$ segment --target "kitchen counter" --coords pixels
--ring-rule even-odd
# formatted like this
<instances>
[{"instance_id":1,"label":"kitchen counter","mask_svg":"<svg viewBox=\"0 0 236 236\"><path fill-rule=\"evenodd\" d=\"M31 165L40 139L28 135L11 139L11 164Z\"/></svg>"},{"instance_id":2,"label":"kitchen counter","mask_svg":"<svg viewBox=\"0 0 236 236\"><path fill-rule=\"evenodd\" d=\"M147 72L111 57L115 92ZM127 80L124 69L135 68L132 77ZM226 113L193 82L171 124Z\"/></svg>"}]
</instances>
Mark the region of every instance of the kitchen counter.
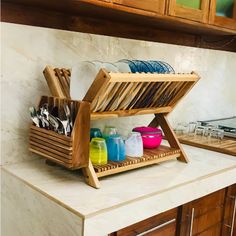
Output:
<instances>
[{"instance_id":1,"label":"kitchen counter","mask_svg":"<svg viewBox=\"0 0 236 236\"><path fill-rule=\"evenodd\" d=\"M185 145L182 145L190 161L188 164L177 161L170 161L155 165L107 177L101 178L101 189L97 190L85 184L84 179L80 171L76 171L72 172L59 167L45 165L45 160L40 159L2 167L5 172L14 176L32 188L77 216L83 221L83 231L84 235L106 235L112 232L152 216L188 202L233 184L236 183L236 157Z\"/></svg>"}]
</instances>

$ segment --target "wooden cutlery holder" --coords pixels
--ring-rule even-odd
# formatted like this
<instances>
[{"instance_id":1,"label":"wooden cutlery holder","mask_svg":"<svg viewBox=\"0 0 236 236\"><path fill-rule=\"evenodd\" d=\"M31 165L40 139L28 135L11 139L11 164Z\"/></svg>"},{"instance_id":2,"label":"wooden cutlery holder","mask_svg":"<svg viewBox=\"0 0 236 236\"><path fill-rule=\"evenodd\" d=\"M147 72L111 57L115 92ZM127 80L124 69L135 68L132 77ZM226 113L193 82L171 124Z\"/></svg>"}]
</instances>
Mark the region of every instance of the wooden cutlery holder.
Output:
<instances>
[{"instance_id":1,"label":"wooden cutlery holder","mask_svg":"<svg viewBox=\"0 0 236 236\"><path fill-rule=\"evenodd\" d=\"M105 70L101 69L84 97L83 101L73 101L64 97L68 96L63 91L63 84L59 74L60 70L47 66L44 72L46 78L53 96L59 96L62 98L48 97L42 97L39 105L49 102L49 105L58 106L66 102L69 105L72 101L76 106L76 118L71 137L67 137L32 125L30 131L30 150L50 160L70 169L77 169L83 167L83 171L89 185L99 189L100 185L98 178L158 163L169 160L176 159L183 162L188 162L187 158L167 120L166 115L172 111L175 106L195 84L199 78L197 74L193 72L189 74L168 74L146 73L109 73ZM93 166L89 158L90 120L113 118L138 115L154 114L154 118L149 125L152 127L161 127L170 146L161 146L155 149L148 149L144 150L144 155L140 158L135 158L127 157L123 162L114 162L108 161L108 165L98 166ZM61 69L60 71L64 73L69 70ZM67 85L66 90L68 94L69 89ZM67 81L70 81L68 77Z\"/></svg>"},{"instance_id":2,"label":"wooden cutlery holder","mask_svg":"<svg viewBox=\"0 0 236 236\"><path fill-rule=\"evenodd\" d=\"M89 158L89 143L90 139L89 135L90 127L90 105L88 102L78 101L74 101L69 99L65 99L53 97L42 96L39 103L39 107L46 103L50 106L53 107L63 108L64 104L74 108L75 119L72 132L70 137L65 135L59 134L54 131L41 128L31 125L30 130L30 136L29 140L30 144L30 151L31 151L67 168L72 169L76 169L88 166Z\"/></svg>"}]
</instances>

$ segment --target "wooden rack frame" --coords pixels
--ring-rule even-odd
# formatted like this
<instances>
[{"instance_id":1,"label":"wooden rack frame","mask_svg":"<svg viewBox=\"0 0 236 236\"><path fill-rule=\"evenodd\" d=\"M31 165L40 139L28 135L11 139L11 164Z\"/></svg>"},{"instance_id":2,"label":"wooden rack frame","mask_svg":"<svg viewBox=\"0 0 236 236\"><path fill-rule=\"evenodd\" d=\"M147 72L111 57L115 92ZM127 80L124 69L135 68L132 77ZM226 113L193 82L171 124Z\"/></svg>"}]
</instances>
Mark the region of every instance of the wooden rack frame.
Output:
<instances>
[{"instance_id":1,"label":"wooden rack frame","mask_svg":"<svg viewBox=\"0 0 236 236\"><path fill-rule=\"evenodd\" d=\"M173 109L180 100L194 85L198 81L199 77L196 73L184 74L131 73L109 73L105 70L101 69L89 89L82 102L78 101L72 101L78 103L79 107L76 119L77 125L73 128L72 137L66 137L56 134L52 131L47 131L32 125L30 133L30 150L70 169L75 169L82 168L88 184L96 188L100 188L100 183L98 178L149 165L151 165L168 160L175 159L187 163L188 160L182 148L168 122L166 117ZM137 115L154 114L154 118L148 126L154 127L161 126L170 147L162 146L156 149L145 149L143 157L139 158L135 158L127 157L125 161L119 162L113 162L109 161L107 165L99 166L93 166L89 158L89 137L90 120L112 118ZM31 140L36 141L41 138L40 133L41 129L43 133L47 132L49 141L55 137L61 140L68 141L70 145L66 150L71 150L70 157L71 163L67 163L56 157L58 145L51 147L55 144L50 141L47 148L51 148L51 152L40 149ZM45 68L49 71L55 81L57 78L56 71L50 67ZM60 98L47 98L43 97L41 101L45 102L45 98L50 104L51 100L59 102ZM60 99L64 102L68 103L72 100L66 99ZM59 94L51 88L53 95ZM84 159L84 162L80 162L80 158ZM84 142L84 134L86 138ZM79 156L83 154L83 158ZM73 160L77 158L77 162ZM75 143L77 146L75 150Z\"/></svg>"}]
</instances>

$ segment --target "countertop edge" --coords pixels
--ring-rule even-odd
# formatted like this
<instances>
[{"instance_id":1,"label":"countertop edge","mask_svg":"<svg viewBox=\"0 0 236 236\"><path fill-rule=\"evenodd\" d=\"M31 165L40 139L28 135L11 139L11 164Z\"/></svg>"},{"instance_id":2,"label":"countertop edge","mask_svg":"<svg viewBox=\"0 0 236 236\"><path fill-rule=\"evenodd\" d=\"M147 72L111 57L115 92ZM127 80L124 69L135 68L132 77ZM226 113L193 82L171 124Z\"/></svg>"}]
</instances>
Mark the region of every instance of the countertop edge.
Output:
<instances>
[{"instance_id":1,"label":"countertop edge","mask_svg":"<svg viewBox=\"0 0 236 236\"><path fill-rule=\"evenodd\" d=\"M89 218L85 218L84 225L84 235L105 235L141 221L148 218L192 201L229 186L236 183L236 168L232 167L225 171L222 171L218 174L209 176L205 178L200 178L197 180L166 191L159 194L153 195L139 201L132 202L132 203L117 207L108 211L104 212L100 212L100 214L94 215ZM190 190L192 194L188 194L188 190ZM223 177L225 181L221 181ZM96 227L97 224L100 227Z\"/></svg>"}]
</instances>

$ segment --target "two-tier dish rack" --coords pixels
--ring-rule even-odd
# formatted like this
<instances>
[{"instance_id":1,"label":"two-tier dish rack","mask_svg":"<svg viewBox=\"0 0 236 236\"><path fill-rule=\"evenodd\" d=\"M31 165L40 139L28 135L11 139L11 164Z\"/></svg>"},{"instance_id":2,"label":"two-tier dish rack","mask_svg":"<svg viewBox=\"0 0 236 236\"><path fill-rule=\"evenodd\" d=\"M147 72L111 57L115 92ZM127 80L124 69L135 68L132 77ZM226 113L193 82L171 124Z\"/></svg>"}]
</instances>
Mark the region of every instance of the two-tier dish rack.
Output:
<instances>
[{"instance_id":1,"label":"two-tier dish rack","mask_svg":"<svg viewBox=\"0 0 236 236\"><path fill-rule=\"evenodd\" d=\"M108 73L105 69L101 69L97 75L82 101L71 100L69 95L70 77L70 71L65 69L60 69L47 66L43 71L53 97L42 96L38 106L47 103L51 106L63 107L65 103L69 106L72 102L75 109L76 117L72 133L70 137L37 127L32 124L30 128L30 151L38 154L53 162L72 170L82 168L88 184L96 188L100 188L99 178L118 173L174 159L187 163L188 160L166 117L174 108L179 101L185 96L200 78L196 73L172 74L144 73ZM144 114L154 114L154 117L148 126L155 127L161 127L169 146L162 145L155 149L144 149L144 155L140 158L126 157L125 161L117 162L108 161L108 164L100 166L92 164L89 158L90 126L90 121L99 119L116 118L128 116L142 115Z\"/></svg>"}]
</instances>

